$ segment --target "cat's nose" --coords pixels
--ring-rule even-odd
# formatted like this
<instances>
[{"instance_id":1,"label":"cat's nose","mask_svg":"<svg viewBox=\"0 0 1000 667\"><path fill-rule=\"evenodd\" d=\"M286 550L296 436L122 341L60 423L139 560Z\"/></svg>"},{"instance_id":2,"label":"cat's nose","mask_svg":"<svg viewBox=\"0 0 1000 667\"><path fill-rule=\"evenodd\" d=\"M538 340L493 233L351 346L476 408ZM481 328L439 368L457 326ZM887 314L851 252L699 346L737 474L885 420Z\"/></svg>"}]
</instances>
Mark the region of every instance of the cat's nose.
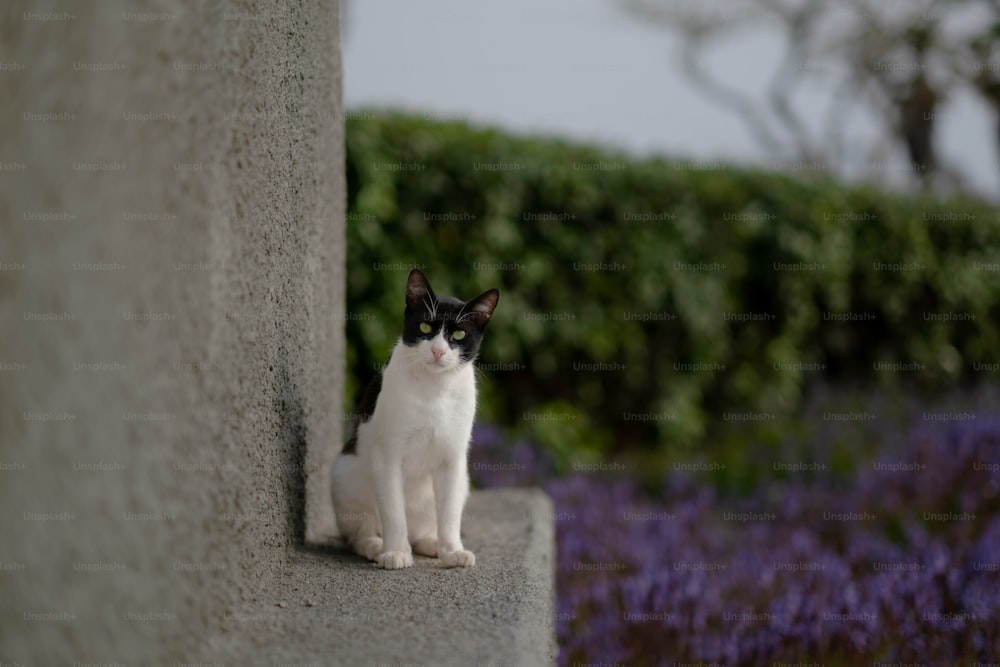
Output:
<instances>
[{"instance_id":1,"label":"cat's nose","mask_svg":"<svg viewBox=\"0 0 1000 667\"><path fill-rule=\"evenodd\" d=\"M445 354L446 350L442 350L434 348L431 349L435 362L438 362L443 355Z\"/></svg>"}]
</instances>

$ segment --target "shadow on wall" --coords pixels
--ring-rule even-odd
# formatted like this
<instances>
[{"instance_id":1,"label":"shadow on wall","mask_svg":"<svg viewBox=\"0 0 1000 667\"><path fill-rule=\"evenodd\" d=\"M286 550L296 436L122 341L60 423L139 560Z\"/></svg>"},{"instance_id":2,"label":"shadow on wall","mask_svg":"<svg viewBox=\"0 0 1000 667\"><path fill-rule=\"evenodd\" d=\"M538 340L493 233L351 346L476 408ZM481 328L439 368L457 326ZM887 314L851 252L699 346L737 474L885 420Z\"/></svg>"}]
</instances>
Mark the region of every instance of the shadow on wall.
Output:
<instances>
[{"instance_id":1,"label":"shadow on wall","mask_svg":"<svg viewBox=\"0 0 1000 667\"><path fill-rule=\"evenodd\" d=\"M293 536L296 543L302 545L305 540L305 516L306 494L305 471L306 467L306 435L307 431L303 405L303 399L299 386L291 380L289 351L285 344L281 344L278 351L277 358L280 365L277 374L277 390L274 396L274 412L279 416L280 432L280 444L282 453L287 503L286 520L289 534Z\"/></svg>"}]
</instances>

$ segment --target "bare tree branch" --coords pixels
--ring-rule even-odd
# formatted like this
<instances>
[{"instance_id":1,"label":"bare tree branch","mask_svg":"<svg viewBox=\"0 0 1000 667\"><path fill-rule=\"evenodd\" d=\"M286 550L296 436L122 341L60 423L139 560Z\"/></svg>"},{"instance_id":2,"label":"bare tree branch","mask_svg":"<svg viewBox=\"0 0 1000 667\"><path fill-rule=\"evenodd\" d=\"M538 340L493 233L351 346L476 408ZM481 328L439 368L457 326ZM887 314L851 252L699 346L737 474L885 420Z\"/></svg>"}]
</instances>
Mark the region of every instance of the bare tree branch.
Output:
<instances>
[{"instance_id":1,"label":"bare tree branch","mask_svg":"<svg viewBox=\"0 0 1000 667\"><path fill-rule=\"evenodd\" d=\"M807 62L808 45L813 31L813 22L818 14L817 10L818 0L810 0L797 10L779 9L774 10L784 13L782 17L787 27L787 43L785 56L769 88L768 96L773 113L788 129L795 144L798 157L807 160L820 159L819 151L815 150L807 129L792 108L790 102L796 88L801 79L800 74ZM758 0L775 7L776 3L769 0Z\"/></svg>"},{"instance_id":2,"label":"bare tree branch","mask_svg":"<svg viewBox=\"0 0 1000 667\"><path fill-rule=\"evenodd\" d=\"M1000 76L994 67L970 67L968 60L981 64L1000 57L1000 0L909 0L889 6L882 0L745 0L741 7L757 8L753 12L712 14L712 0L682 6L674 0L619 0L645 21L666 27L680 36L683 48L680 60L687 80L707 98L738 116L758 144L768 153L824 162L835 169L845 167L847 124L852 111L869 110L884 129L883 137L908 155L916 182L926 188L943 185L961 190L960 171L943 163L935 144L938 110L951 96L960 82L973 90L993 108L997 116L997 145L1000 152ZM710 50L722 37L746 30L764 20L778 27L786 42L781 62L760 93L748 94L716 77L707 63ZM806 81L819 79L809 64L822 58L839 66L824 76L833 91L822 122L811 125L796 111L795 102ZM973 11L971 25L985 7L994 25L969 28L969 10Z\"/></svg>"},{"instance_id":3,"label":"bare tree branch","mask_svg":"<svg viewBox=\"0 0 1000 667\"><path fill-rule=\"evenodd\" d=\"M683 72L690 82L700 88L706 95L722 106L737 114L765 149L781 154L785 152L785 146L771 131L759 110L752 100L735 89L727 86L716 80L701 65L697 58L698 52L693 48L687 48L683 55Z\"/></svg>"}]
</instances>

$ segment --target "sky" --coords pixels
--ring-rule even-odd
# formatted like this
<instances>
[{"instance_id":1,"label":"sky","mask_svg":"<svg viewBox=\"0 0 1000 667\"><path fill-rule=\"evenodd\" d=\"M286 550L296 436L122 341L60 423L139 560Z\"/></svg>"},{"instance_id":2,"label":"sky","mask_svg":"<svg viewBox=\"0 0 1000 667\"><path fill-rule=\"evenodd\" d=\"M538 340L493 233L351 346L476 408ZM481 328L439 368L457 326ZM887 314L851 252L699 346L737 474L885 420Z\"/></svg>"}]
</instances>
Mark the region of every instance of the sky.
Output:
<instances>
[{"instance_id":1,"label":"sky","mask_svg":"<svg viewBox=\"0 0 1000 667\"><path fill-rule=\"evenodd\" d=\"M346 108L394 108L510 129L520 134L548 135L616 147L637 155L655 154L706 161L767 164L777 157L763 150L737 115L707 99L686 80L679 67L680 42L667 30L631 16L619 0L509 0L503 3L473 3L460 0L345 0L343 32ZM958 94L939 112L937 144L941 157L955 166L980 195L994 196L1000 176L992 115L970 94ZM721 43L708 61L724 81L750 93L762 90L783 54L779 34L764 31ZM878 128L867 114L855 113L848 124L849 177L864 181L872 147L883 145ZM796 109L819 130L832 85L818 79L797 98ZM889 177L905 182L905 157L898 153L882 157L890 166Z\"/></svg>"}]
</instances>

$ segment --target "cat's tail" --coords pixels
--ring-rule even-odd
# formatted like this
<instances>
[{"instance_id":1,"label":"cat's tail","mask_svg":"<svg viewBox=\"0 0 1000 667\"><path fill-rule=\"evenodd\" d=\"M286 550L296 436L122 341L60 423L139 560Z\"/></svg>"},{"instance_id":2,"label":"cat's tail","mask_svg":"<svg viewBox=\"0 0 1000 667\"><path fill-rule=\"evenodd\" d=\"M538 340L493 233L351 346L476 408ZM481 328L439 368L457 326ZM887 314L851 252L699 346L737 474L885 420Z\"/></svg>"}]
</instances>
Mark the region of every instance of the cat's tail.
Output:
<instances>
[{"instance_id":1,"label":"cat's tail","mask_svg":"<svg viewBox=\"0 0 1000 667\"><path fill-rule=\"evenodd\" d=\"M325 517L321 517L319 521L320 525L318 530L309 538L310 545L320 547L326 547L341 548L347 546L349 542L346 537L341 532L340 528L337 524L334 512L333 516Z\"/></svg>"}]
</instances>

